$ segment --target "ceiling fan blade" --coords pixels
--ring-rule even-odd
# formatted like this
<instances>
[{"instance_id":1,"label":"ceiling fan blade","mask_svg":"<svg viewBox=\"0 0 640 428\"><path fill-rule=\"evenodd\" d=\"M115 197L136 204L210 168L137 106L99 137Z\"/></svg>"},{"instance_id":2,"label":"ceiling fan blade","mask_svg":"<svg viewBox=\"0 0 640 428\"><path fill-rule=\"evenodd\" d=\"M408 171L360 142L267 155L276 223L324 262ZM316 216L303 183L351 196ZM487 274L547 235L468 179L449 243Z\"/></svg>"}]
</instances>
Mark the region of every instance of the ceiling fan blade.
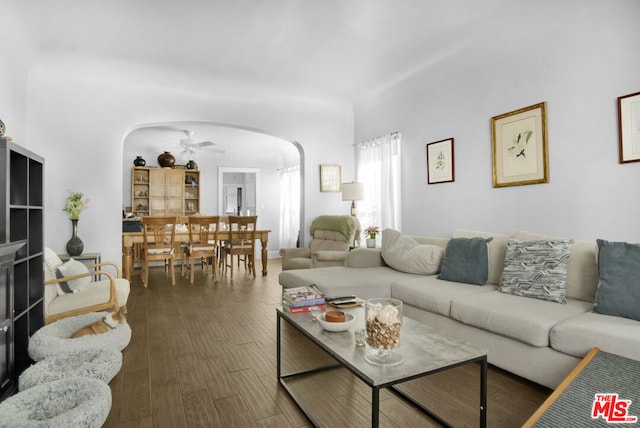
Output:
<instances>
[{"instance_id":1,"label":"ceiling fan blade","mask_svg":"<svg viewBox=\"0 0 640 428\"><path fill-rule=\"evenodd\" d=\"M194 143L193 145L197 146L200 148L211 146L213 146L216 144L210 141L204 141L202 142Z\"/></svg>"},{"instance_id":2,"label":"ceiling fan blade","mask_svg":"<svg viewBox=\"0 0 640 428\"><path fill-rule=\"evenodd\" d=\"M207 148L203 148L202 151L210 152L213 153L226 154L226 150L221 149Z\"/></svg>"}]
</instances>

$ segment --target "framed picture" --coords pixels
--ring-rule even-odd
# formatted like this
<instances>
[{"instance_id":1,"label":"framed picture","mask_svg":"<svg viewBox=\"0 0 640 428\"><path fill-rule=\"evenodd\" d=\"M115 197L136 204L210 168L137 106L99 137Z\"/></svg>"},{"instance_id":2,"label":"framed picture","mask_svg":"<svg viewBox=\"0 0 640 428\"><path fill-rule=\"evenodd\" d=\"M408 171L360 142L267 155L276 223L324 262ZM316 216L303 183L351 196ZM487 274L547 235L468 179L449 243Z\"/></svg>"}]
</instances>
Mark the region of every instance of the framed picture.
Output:
<instances>
[{"instance_id":1,"label":"framed picture","mask_svg":"<svg viewBox=\"0 0 640 428\"><path fill-rule=\"evenodd\" d=\"M640 161L640 92L624 96L618 97L619 139L619 145L620 163L636 162Z\"/></svg>"},{"instance_id":2,"label":"framed picture","mask_svg":"<svg viewBox=\"0 0 640 428\"><path fill-rule=\"evenodd\" d=\"M546 101L491 118L492 133L493 187L499 187L525 185L549 182L548 151L546 113Z\"/></svg>"},{"instance_id":3,"label":"framed picture","mask_svg":"<svg viewBox=\"0 0 640 428\"><path fill-rule=\"evenodd\" d=\"M427 144L426 146L427 158L427 162L428 184L451 182L455 181L454 172L454 138L447 139Z\"/></svg>"},{"instance_id":4,"label":"framed picture","mask_svg":"<svg viewBox=\"0 0 640 428\"><path fill-rule=\"evenodd\" d=\"M320 192L341 192L341 165L325 164L320 166Z\"/></svg>"}]
</instances>

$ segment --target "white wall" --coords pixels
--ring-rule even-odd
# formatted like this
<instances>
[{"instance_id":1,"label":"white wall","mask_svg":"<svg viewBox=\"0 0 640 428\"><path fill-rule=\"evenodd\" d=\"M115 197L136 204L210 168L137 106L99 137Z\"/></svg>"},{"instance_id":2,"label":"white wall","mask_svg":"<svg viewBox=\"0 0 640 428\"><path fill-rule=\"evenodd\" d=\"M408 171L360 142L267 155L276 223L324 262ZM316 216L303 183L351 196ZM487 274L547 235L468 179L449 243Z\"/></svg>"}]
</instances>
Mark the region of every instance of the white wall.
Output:
<instances>
[{"instance_id":1,"label":"white wall","mask_svg":"<svg viewBox=\"0 0 640 428\"><path fill-rule=\"evenodd\" d=\"M24 32L19 15L14 13L11 6L2 6L2 25L0 25L0 58L2 58L0 65L0 118L6 126L6 135L12 137L17 144L27 148L26 105L27 79L32 47L28 37Z\"/></svg>"},{"instance_id":2,"label":"white wall","mask_svg":"<svg viewBox=\"0 0 640 428\"><path fill-rule=\"evenodd\" d=\"M91 199L89 208L80 215L79 234L85 244L85 251L101 251L105 260L121 260L120 240L123 179L123 153L123 139L137 124L179 120L211 121L267 130L301 144L305 151L306 173L306 231L312 218L321 213L342 213L346 207L337 194L320 194L319 189L318 164L334 163L348 157L349 144L353 139L353 119L351 106L287 99L262 99L257 92L254 98L235 98L225 93L222 86L219 94L211 90L195 93L181 90L179 78L171 80L155 79L158 70L145 69L129 64L110 63L93 58L63 57L59 55L42 55L37 58L31 68L28 86L28 123L30 148L46 158L45 225L45 245L62 252L70 234L70 224L62 208L69 190L80 191ZM261 228L274 228L278 225L261 224Z\"/></svg>"},{"instance_id":3,"label":"white wall","mask_svg":"<svg viewBox=\"0 0 640 428\"><path fill-rule=\"evenodd\" d=\"M510 233L521 229L581 239L603 238L640 242L639 201L637 186L640 181L640 163L618 164L617 97L640 91L640 30L637 21L640 16L640 2L629 0L611 1L576 1L508 2L501 18L471 26L447 55L398 85L355 105L356 142L397 130L403 135L403 226L406 233L448 235L458 228ZM537 103L547 101L550 183L502 188L492 188L491 117ZM426 144L450 137L455 137L455 182L427 185Z\"/></svg>"}]
</instances>

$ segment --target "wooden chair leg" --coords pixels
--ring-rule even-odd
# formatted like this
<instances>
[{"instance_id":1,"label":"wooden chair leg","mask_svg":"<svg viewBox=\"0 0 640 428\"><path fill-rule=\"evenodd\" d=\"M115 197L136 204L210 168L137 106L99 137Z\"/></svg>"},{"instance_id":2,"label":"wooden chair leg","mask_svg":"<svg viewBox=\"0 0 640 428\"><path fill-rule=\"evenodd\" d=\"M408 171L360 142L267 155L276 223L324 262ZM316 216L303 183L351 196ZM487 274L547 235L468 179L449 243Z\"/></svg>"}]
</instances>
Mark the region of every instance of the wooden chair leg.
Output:
<instances>
[{"instance_id":1,"label":"wooden chair leg","mask_svg":"<svg viewBox=\"0 0 640 428\"><path fill-rule=\"evenodd\" d=\"M214 279L217 280L218 278L218 273L217 252L216 254L217 255L212 258L212 268Z\"/></svg>"},{"instance_id":2,"label":"wooden chair leg","mask_svg":"<svg viewBox=\"0 0 640 428\"><path fill-rule=\"evenodd\" d=\"M194 274L195 276L194 270L195 272L194 265L194 257L190 257L190 283L193 284L194 282Z\"/></svg>"},{"instance_id":3,"label":"wooden chair leg","mask_svg":"<svg viewBox=\"0 0 640 428\"><path fill-rule=\"evenodd\" d=\"M148 285L148 261L144 259L142 268L143 272L142 271L143 279L143 284L146 289Z\"/></svg>"},{"instance_id":4,"label":"wooden chair leg","mask_svg":"<svg viewBox=\"0 0 640 428\"><path fill-rule=\"evenodd\" d=\"M254 256L250 256L250 271L252 271L254 279L256 277L255 262Z\"/></svg>"},{"instance_id":5,"label":"wooden chair leg","mask_svg":"<svg viewBox=\"0 0 640 428\"><path fill-rule=\"evenodd\" d=\"M169 262L169 267L171 275L172 281L172 285L175 285L175 276L173 259L169 259L170 263Z\"/></svg>"},{"instance_id":6,"label":"wooden chair leg","mask_svg":"<svg viewBox=\"0 0 640 428\"><path fill-rule=\"evenodd\" d=\"M181 265L180 272L182 278L184 275L185 256L185 252L184 248L181 248Z\"/></svg>"}]
</instances>

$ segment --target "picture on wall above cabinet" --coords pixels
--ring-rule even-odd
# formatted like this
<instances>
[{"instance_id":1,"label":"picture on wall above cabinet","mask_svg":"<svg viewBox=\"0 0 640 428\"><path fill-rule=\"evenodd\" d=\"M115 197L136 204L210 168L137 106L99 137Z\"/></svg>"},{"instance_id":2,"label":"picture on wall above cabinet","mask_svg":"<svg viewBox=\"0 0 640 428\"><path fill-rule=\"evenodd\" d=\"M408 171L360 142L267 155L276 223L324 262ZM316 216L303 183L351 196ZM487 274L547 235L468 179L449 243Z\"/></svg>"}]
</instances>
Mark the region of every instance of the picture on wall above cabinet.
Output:
<instances>
[{"instance_id":1,"label":"picture on wall above cabinet","mask_svg":"<svg viewBox=\"0 0 640 428\"><path fill-rule=\"evenodd\" d=\"M636 162L640 161L640 92L619 97L618 98L619 139L619 145L620 163Z\"/></svg>"},{"instance_id":2,"label":"picture on wall above cabinet","mask_svg":"<svg viewBox=\"0 0 640 428\"><path fill-rule=\"evenodd\" d=\"M497 116L491 118L492 132L493 187L517 186L549 182L548 150L546 112L546 101Z\"/></svg>"},{"instance_id":3,"label":"picture on wall above cabinet","mask_svg":"<svg viewBox=\"0 0 640 428\"><path fill-rule=\"evenodd\" d=\"M320 166L320 182L321 192L341 192L341 166L332 164L324 164Z\"/></svg>"},{"instance_id":4,"label":"picture on wall above cabinet","mask_svg":"<svg viewBox=\"0 0 640 428\"><path fill-rule=\"evenodd\" d=\"M447 139L427 144L426 146L427 158L427 166L428 184L434 184L438 183L451 182L455 181L454 154L454 138Z\"/></svg>"}]
</instances>

